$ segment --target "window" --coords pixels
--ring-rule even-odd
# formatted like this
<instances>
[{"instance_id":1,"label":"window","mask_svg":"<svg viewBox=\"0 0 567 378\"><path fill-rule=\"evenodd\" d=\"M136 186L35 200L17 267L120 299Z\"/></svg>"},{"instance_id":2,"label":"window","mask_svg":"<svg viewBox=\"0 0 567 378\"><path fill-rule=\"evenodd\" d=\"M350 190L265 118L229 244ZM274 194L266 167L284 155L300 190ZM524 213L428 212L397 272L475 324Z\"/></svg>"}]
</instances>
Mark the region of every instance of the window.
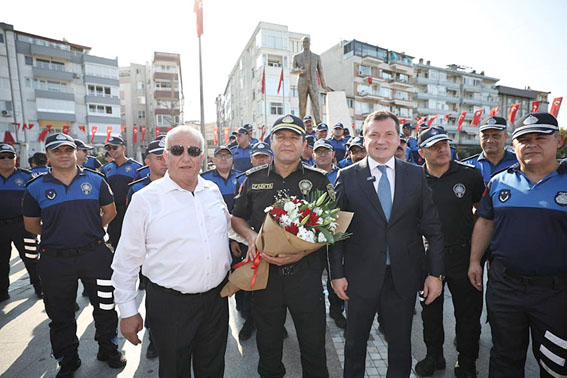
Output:
<instances>
[{"instance_id":1,"label":"window","mask_svg":"<svg viewBox=\"0 0 567 378\"><path fill-rule=\"evenodd\" d=\"M379 92L379 96L389 98L393 97L392 96L392 90L389 88L380 87Z\"/></svg>"},{"instance_id":2,"label":"window","mask_svg":"<svg viewBox=\"0 0 567 378\"><path fill-rule=\"evenodd\" d=\"M262 29L260 33L261 35L261 47L275 49L284 50L288 51L288 39L287 32L268 29Z\"/></svg>"},{"instance_id":3,"label":"window","mask_svg":"<svg viewBox=\"0 0 567 378\"><path fill-rule=\"evenodd\" d=\"M51 91L56 92L67 92L67 84L64 82L55 81L49 80L34 79L33 82L33 88L38 89Z\"/></svg>"},{"instance_id":4,"label":"window","mask_svg":"<svg viewBox=\"0 0 567 378\"><path fill-rule=\"evenodd\" d=\"M390 80L393 78L391 73L386 71L382 71L381 74L381 76L383 79Z\"/></svg>"},{"instance_id":5,"label":"window","mask_svg":"<svg viewBox=\"0 0 567 378\"><path fill-rule=\"evenodd\" d=\"M349 108L354 108L354 100L349 98L347 98L347 104Z\"/></svg>"},{"instance_id":6,"label":"window","mask_svg":"<svg viewBox=\"0 0 567 378\"><path fill-rule=\"evenodd\" d=\"M406 101L409 100L409 94L408 92L400 91L396 91L396 97L397 99L406 100Z\"/></svg>"},{"instance_id":7,"label":"window","mask_svg":"<svg viewBox=\"0 0 567 378\"><path fill-rule=\"evenodd\" d=\"M144 119L145 117L145 111L138 111L138 119Z\"/></svg>"},{"instance_id":8,"label":"window","mask_svg":"<svg viewBox=\"0 0 567 378\"><path fill-rule=\"evenodd\" d=\"M139 81L136 84L137 89L144 89L144 83Z\"/></svg>"},{"instance_id":9,"label":"window","mask_svg":"<svg viewBox=\"0 0 567 378\"><path fill-rule=\"evenodd\" d=\"M36 102L37 110L40 111L50 112L57 113L68 113L72 114L75 113L75 103L72 101L57 100L53 99L40 98L36 98Z\"/></svg>"},{"instance_id":10,"label":"window","mask_svg":"<svg viewBox=\"0 0 567 378\"><path fill-rule=\"evenodd\" d=\"M368 102L356 102L355 105L355 112L358 114L367 114L373 112L373 104Z\"/></svg>"},{"instance_id":11,"label":"window","mask_svg":"<svg viewBox=\"0 0 567 378\"><path fill-rule=\"evenodd\" d=\"M372 71L371 67L362 65L359 65L358 68L358 75L363 76L370 76L372 75Z\"/></svg>"},{"instance_id":12,"label":"window","mask_svg":"<svg viewBox=\"0 0 567 378\"><path fill-rule=\"evenodd\" d=\"M282 56L268 55L268 66L275 67L280 67L282 66L283 58Z\"/></svg>"},{"instance_id":13,"label":"window","mask_svg":"<svg viewBox=\"0 0 567 378\"><path fill-rule=\"evenodd\" d=\"M270 114L275 115L283 115L283 107L282 103L276 102L278 103L271 102L270 105Z\"/></svg>"},{"instance_id":14,"label":"window","mask_svg":"<svg viewBox=\"0 0 567 378\"><path fill-rule=\"evenodd\" d=\"M25 56L25 64L28 65L33 65L33 58L29 56Z\"/></svg>"},{"instance_id":15,"label":"window","mask_svg":"<svg viewBox=\"0 0 567 378\"><path fill-rule=\"evenodd\" d=\"M145 96L138 96L137 99L137 104L141 105L145 105L146 104L146 100Z\"/></svg>"},{"instance_id":16,"label":"window","mask_svg":"<svg viewBox=\"0 0 567 378\"><path fill-rule=\"evenodd\" d=\"M409 81L409 76L404 74L398 74L398 81L406 83L410 82Z\"/></svg>"},{"instance_id":17,"label":"window","mask_svg":"<svg viewBox=\"0 0 567 378\"><path fill-rule=\"evenodd\" d=\"M1 32L0 35L0 43L4 43L4 36Z\"/></svg>"},{"instance_id":18,"label":"window","mask_svg":"<svg viewBox=\"0 0 567 378\"><path fill-rule=\"evenodd\" d=\"M98 65L89 63L85 65L85 71L86 75L115 79L119 78L118 68L114 67Z\"/></svg>"}]
</instances>

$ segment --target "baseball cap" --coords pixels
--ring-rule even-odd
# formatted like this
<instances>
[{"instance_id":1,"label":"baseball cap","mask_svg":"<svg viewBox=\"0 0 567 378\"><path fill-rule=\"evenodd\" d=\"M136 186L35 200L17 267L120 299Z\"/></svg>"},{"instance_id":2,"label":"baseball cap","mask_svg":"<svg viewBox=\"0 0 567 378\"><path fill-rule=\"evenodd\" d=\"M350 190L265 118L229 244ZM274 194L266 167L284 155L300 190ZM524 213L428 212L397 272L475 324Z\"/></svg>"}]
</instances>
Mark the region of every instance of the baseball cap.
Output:
<instances>
[{"instance_id":1,"label":"baseball cap","mask_svg":"<svg viewBox=\"0 0 567 378\"><path fill-rule=\"evenodd\" d=\"M248 135L248 130L244 127L242 127L238 129L237 134L244 134Z\"/></svg>"},{"instance_id":2,"label":"baseball cap","mask_svg":"<svg viewBox=\"0 0 567 378\"><path fill-rule=\"evenodd\" d=\"M228 151L232 156L232 152L228 146L224 145L219 145L221 146L216 147L214 151L214 156L216 156L219 152L224 151Z\"/></svg>"},{"instance_id":3,"label":"baseball cap","mask_svg":"<svg viewBox=\"0 0 567 378\"><path fill-rule=\"evenodd\" d=\"M335 129L337 128L344 129L344 125L341 123L339 122L335 124L333 128Z\"/></svg>"},{"instance_id":4,"label":"baseball cap","mask_svg":"<svg viewBox=\"0 0 567 378\"><path fill-rule=\"evenodd\" d=\"M518 138L518 137L529 133L550 134L559 130L557 119L552 115L548 113L529 113L516 122L512 137L514 139Z\"/></svg>"},{"instance_id":5,"label":"baseball cap","mask_svg":"<svg viewBox=\"0 0 567 378\"><path fill-rule=\"evenodd\" d=\"M490 129L501 130L506 130L508 125L507 120L502 117L492 116L482 121L479 127L479 131L482 131Z\"/></svg>"},{"instance_id":6,"label":"baseball cap","mask_svg":"<svg viewBox=\"0 0 567 378\"><path fill-rule=\"evenodd\" d=\"M16 154L15 148L11 145L4 143L2 144L0 144L0 153L11 153Z\"/></svg>"},{"instance_id":7,"label":"baseball cap","mask_svg":"<svg viewBox=\"0 0 567 378\"><path fill-rule=\"evenodd\" d=\"M440 141L447 140L452 140L448 136L444 128L435 126L429 128L420 134L418 143L420 148L429 147L433 146L435 144Z\"/></svg>"},{"instance_id":8,"label":"baseball cap","mask_svg":"<svg viewBox=\"0 0 567 378\"><path fill-rule=\"evenodd\" d=\"M108 141L105 145L126 145L125 141L120 137L116 136L112 136L114 137L110 137Z\"/></svg>"},{"instance_id":9,"label":"baseball cap","mask_svg":"<svg viewBox=\"0 0 567 378\"><path fill-rule=\"evenodd\" d=\"M259 154L263 154L267 155L272 156L272 151L270 146L266 143L262 142L258 142L252 147L251 156L254 156Z\"/></svg>"},{"instance_id":10,"label":"baseball cap","mask_svg":"<svg viewBox=\"0 0 567 378\"><path fill-rule=\"evenodd\" d=\"M333 146L326 140L324 139L320 139L316 141L314 146L314 150L316 150L319 148L325 148L330 150L334 150Z\"/></svg>"},{"instance_id":11,"label":"baseball cap","mask_svg":"<svg viewBox=\"0 0 567 378\"><path fill-rule=\"evenodd\" d=\"M162 155L165 148L165 139L161 138L163 139L157 139L149 143L148 148L147 146L146 153L149 154Z\"/></svg>"},{"instance_id":12,"label":"baseball cap","mask_svg":"<svg viewBox=\"0 0 567 378\"><path fill-rule=\"evenodd\" d=\"M303 122L308 121L312 121L312 117L310 115L306 115L303 119Z\"/></svg>"},{"instance_id":13,"label":"baseball cap","mask_svg":"<svg viewBox=\"0 0 567 378\"><path fill-rule=\"evenodd\" d=\"M58 133L57 134L53 134L47 137L45 143L45 147L47 150L51 150L56 148L62 145L67 145L73 147L75 150L77 147L73 138L72 139L69 135Z\"/></svg>"},{"instance_id":14,"label":"baseball cap","mask_svg":"<svg viewBox=\"0 0 567 378\"><path fill-rule=\"evenodd\" d=\"M323 131L328 130L328 128L327 124L323 123L321 123L317 125L317 130L319 131Z\"/></svg>"},{"instance_id":15,"label":"baseball cap","mask_svg":"<svg viewBox=\"0 0 567 378\"><path fill-rule=\"evenodd\" d=\"M348 147L349 149L355 146L359 147L364 148L364 138L360 136L353 138L351 138L349 147Z\"/></svg>"},{"instance_id":16,"label":"baseball cap","mask_svg":"<svg viewBox=\"0 0 567 378\"><path fill-rule=\"evenodd\" d=\"M77 149L87 150L91 149L95 148L91 145L86 144L85 142L79 139L74 139L75 145L76 143Z\"/></svg>"},{"instance_id":17,"label":"baseball cap","mask_svg":"<svg viewBox=\"0 0 567 378\"><path fill-rule=\"evenodd\" d=\"M280 130L285 129L293 131L301 135L305 135L305 128L303 122L299 117L289 114L277 119L272 128L272 134Z\"/></svg>"}]
</instances>

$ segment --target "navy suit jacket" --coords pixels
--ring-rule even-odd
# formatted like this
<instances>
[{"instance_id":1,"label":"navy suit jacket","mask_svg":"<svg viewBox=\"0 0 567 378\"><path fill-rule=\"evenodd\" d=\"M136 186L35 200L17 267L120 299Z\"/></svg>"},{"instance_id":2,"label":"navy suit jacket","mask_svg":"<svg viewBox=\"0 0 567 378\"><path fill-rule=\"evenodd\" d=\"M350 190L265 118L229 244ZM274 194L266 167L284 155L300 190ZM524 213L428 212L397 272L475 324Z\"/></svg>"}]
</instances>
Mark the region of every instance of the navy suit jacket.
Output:
<instances>
[{"instance_id":1,"label":"navy suit jacket","mask_svg":"<svg viewBox=\"0 0 567 378\"><path fill-rule=\"evenodd\" d=\"M389 246L392 276L397 293L402 297L415 296L417 291L423 289L424 263L426 258L430 274L437 275L444 274L443 236L439 217L422 167L395 160L395 189L390 220L386 219L376 192L368 164L368 157L359 162L339 171L335 187L338 204L341 210L354 212L354 216L347 232L352 232L352 237L329 247L329 270L332 279L347 277L348 283L348 293L367 298L375 298L380 294L386 267L386 247ZM427 238L429 247L426 255L421 235Z\"/></svg>"}]
</instances>

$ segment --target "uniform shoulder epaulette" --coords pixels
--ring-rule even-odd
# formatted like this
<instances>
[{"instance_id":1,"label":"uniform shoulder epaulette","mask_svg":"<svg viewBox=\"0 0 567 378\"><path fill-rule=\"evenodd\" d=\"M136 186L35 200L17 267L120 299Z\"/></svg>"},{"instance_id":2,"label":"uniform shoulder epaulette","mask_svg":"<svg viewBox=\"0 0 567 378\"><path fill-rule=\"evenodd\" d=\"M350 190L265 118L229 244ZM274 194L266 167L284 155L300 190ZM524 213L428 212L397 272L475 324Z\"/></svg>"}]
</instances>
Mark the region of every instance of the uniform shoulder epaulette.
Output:
<instances>
[{"instance_id":1,"label":"uniform shoulder epaulette","mask_svg":"<svg viewBox=\"0 0 567 378\"><path fill-rule=\"evenodd\" d=\"M270 166L268 165L270 164L266 164L256 167L254 167L244 172L248 177L249 175L262 170Z\"/></svg>"},{"instance_id":2,"label":"uniform shoulder epaulette","mask_svg":"<svg viewBox=\"0 0 567 378\"><path fill-rule=\"evenodd\" d=\"M144 169L148 168L148 165L145 165L141 167L136 170L136 172L138 172Z\"/></svg>"},{"instance_id":3,"label":"uniform shoulder epaulette","mask_svg":"<svg viewBox=\"0 0 567 378\"><path fill-rule=\"evenodd\" d=\"M102 173L97 170L90 168L86 167L82 167L83 170L92 173L96 174L104 178L106 178L106 176Z\"/></svg>"},{"instance_id":4,"label":"uniform shoulder epaulette","mask_svg":"<svg viewBox=\"0 0 567 378\"><path fill-rule=\"evenodd\" d=\"M131 158L128 158L128 162L132 162L140 165L141 166L143 165L139 162Z\"/></svg>"},{"instance_id":5,"label":"uniform shoulder epaulette","mask_svg":"<svg viewBox=\"0 0 567 378\"><path fill-rule=\"evenodd\" d=\"M22 168L18 168L19 171L26 173L31 175L33 172L29 169Z\"/></svg>"},{"instance_id":6,"label":"uniform shoulder epaulette","mask_svg":"<svg viewBox=\"0 0 567 378\"><path fill-rule=\"evenodd\" d=\"M311 166L305 165L305 164L303 165L306 169L320 173L323 175L327 175L328 172L322 169Z\"/></svg>"},{"instance_id":7,"label":"uniform shoulder epaulette","mask_svg":"<svg viewBox=\"0 0 567 378\"><path fill-rule=\"evenodd\" d=\"M132 186L145 180L147 176L142 178L141 178L137 180L133 181L129 183L128 182L128 186Z\"/></svg>"},{"instance_id":8,"label":"uniform shoulder epaulette","mask_svg":"<svg viewBox=\"0 0 567 378\"><path fill-rule=\"evenodd\" d=\"M505 168L503 168L497 171L492 174L491 179L500 174L504 172L512 171L514 170L518 170L520 166L519 163L515 163L517 164L514 164Z\"/></svg>"},{"instance_id":9,"label":"uniform shoulder epaulette","mask_svg":"<svg viewBox=\"0 0 567 378\"><path fill-rule=\"evenodd\" d=\"M565 159L564 159L559 162L559 166L557 170L559 174L567 173L567 158Z\"/></svg>"},{"instance_id":10,"label":"uniform shoulder epaulette","mask_svg":"<svg viewBox=\"0 0 567 378\"><path fill-rule=\"evenodd\" d=\"M476 169L476 167L474 165L466 163L463 161L455 161L456 164L469 168Z\"/></svg>"},{"instance_id":11,"label":"uniform shoulder epaulette","mask_svg":"<svg viewBox=\"0 0 567 378\"><path fill-rule=\"evenodd\" d=\"M27 187L32 183L38 179L44 176L45 175L38 175L34 177L33 177L29 180L26 182L25 186Z\"/></svg>"},{"instance_id":12,"label":"uniform shoulder epaulette","mask_svg":"<svg viewBox=\"0 0 567 378\"><path fill-rule=\"evenodd\" d=\"M236 176L234 176L238 179L243 176L246 175L246 172L237 172Z\"/></svg>"},{"instance_id":13,"label":"uniform shoulder epaulette","mask_svg":"<svg viewBox=\"0 0 567 378\"><path fill-rule=\"evenodd\" d=\"M463 159L458 160L461 162L465 162L472 159L479 157L480 153L473 155Z\"/></svg>"}]
</instances>

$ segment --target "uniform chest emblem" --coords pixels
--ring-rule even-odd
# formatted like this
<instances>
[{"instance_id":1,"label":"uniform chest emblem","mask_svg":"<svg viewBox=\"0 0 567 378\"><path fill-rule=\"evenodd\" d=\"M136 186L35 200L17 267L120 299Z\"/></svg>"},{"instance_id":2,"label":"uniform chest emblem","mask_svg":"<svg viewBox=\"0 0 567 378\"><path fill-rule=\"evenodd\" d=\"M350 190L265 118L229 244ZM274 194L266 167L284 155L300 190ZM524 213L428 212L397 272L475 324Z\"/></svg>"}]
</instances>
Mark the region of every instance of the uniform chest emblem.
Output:
<instances>
[{"instance_id":1,"label":"uniform chest emblem","mask_svg":"<svg viewBox=\"0 0 567 378\"><path fill-rule=\"evenodd\" d=\"M108 167L106 170L107 173L110 173L112 169L110 168L112 167Z\"/></svg>"},{"instance_id":2,"label":"uniform chest emblem","mask_svg":"<svg viewBox=\"0 0 567 378\"><path fill-rule=\"evenodd\" d=\"M330 182L327 186L327 191L332 201L336 201L336 193L334 189L334 187Z\"/></svg>"},{"instance_id":3,"label":"uniform chest emblem","mask_svg":"<svg viewBox=\"0 0 567 378\"><path fill-rule=\"evenodd\" d=\"M310 191L313 186L312 182L308 180L304 179L299 182L299 188L301 192L304 196L308 195Z\"/></svg>"},{"instance_id":4,"label":"uniform chest emblem","mask_svg":"<svg viewBox=\"0 0 567 378\"><path fill-rule=\"evenodd\" d=\"M22 178L18 178L15 180L15 184L18 186L23 186L24 184L24 180Z\"/></svg>"},{"instance_id":5,"label":"uniform chest emblem","mask_svg":"<svg viewBox=\"0 0 567 378\"><path fill-rule=\"evenodd\" d=\"M92 189L92 187L90 183L86 182L82 184L81 185L81 189L83 193L83 194L88 195L91 193Z\"/></svg>"},{"instance_id":6,"label":"uniform chest emblem","mask_svg":"<svg viewBox=\"0 0 567 378\"><path fill-rule=\"evenodd\" d=\"M511 194L510 190L506 189L499 191L499 195L498 197L499 201L503 203L507 201L511 198Z\"/></svg>"},{"instance_id":7,"label":"uniform chest emblem","mask_svg":"<svg viewBox=\"0 0 567 378\"><path fill-rule=\"evenodd\" d=\"M567 206L567 192L563 191L561 191L557 193L555 197L555 201L558 205L563 206Z\"/></svg>"},{"instance_id":8,"label":"uniform chest emblem","mask_svg":"<svg viewBox=\"0 0 567 378\"><path fill-rule=\"evenodd\" d=\"M132 169L132 167L128 166L126 168L125 166L125 171L128 172L130 172Z\"/></svg>"},{"instance_id":9,"label":"uniform chest emblem","mask_svg":"<svg viewBox=\"0 0 567 378\"><path fill-rule=\"evenodd\" d=\"M466 188L464 184L460 183L459 183L455 185L454 184L453 190L456 197L460 199L461 198L463 198L466 192Z\"/></svg>"},{"instance_id":10,"label":"uniform chest emblem","mask_svg":"<svg viewBox=\"0 0 567 378\"><path fill-rule=\"evenodd\" d=\"M45 193L47 199L52 200L54 200L56 198L57 194L55 190L53 189L47 189Z\"/></svg>"}]
</instances>

